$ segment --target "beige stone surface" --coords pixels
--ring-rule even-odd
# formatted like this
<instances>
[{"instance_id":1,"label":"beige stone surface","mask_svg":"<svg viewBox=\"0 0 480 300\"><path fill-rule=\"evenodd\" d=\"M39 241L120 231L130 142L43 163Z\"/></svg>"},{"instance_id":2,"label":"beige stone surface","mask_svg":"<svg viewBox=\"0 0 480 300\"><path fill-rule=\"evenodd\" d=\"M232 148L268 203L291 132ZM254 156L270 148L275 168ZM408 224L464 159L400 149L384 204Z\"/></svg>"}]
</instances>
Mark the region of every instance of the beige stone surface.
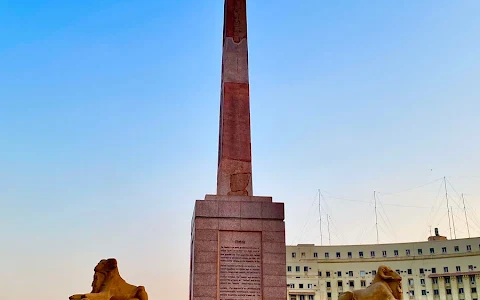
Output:
<instances>
[{"instance_id":1,"label":"beige stone surface","mask_svg":"<svg viewBox=\"0 0 480 300\"><path fill-rule=\"evenodd\" d=\"M400 275L387 266L380 266L375 277L370 286L364 289L360 290L349 291L342 294L338 299L341 300L403 300L402 287L401 283L402 279Z\"/></svg>"},{"instance_id":2,"label":"beige stone surface","mask_svg":"<svg viewBox=\"0 0 480 300\"><path fill-rule=\"evenodd\" d=\"M119 273L116 259L111 258L101 260L94 269L94 278L92 284L92 292L85 294L76 294L69 297L70 300L80 300L84 299L101 300L148 300L148 296L144 287L142 286L136 286L129 284L121 277Z\"/></svg>"}]
</instances>

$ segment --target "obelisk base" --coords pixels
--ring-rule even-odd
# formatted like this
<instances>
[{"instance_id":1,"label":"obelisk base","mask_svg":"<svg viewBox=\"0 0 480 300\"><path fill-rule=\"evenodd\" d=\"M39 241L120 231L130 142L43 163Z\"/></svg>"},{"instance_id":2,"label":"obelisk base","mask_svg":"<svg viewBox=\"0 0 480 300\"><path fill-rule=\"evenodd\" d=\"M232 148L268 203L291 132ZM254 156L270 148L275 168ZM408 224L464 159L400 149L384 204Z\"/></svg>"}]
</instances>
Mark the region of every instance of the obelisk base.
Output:
<instances>
[{"instance_id":1,"label":"obelisk base","mask_svg":"<svg viewBox=\"0 0 480 300\"><path fill-rule=\"evenodd\" d=\"M285 300L287 296L286 287L286 258L284 208L284 203L274 203L270 197L229 196L207 195L204 200L196 200L192 223L191 254L190 300Z\"/></svg>"}]
</instances>

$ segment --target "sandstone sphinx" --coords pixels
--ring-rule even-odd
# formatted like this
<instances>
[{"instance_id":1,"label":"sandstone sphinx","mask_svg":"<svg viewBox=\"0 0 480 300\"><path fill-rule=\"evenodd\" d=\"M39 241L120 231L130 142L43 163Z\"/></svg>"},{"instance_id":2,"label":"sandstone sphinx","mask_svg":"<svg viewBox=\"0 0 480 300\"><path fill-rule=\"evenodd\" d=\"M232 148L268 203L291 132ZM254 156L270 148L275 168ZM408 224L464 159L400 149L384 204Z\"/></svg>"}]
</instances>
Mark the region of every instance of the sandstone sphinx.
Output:
<instances>
[{"instance_id":1,"label":"sandstone sphinx","mask_svg":"<svg viewBox=\"0 0 480 300\"><path fill-rule=\"evenodd\" d=\"M402 287L402 279L400 275L396 272L386 266L380 266L370 286L364 289L360 290L348 291L339 296L338 300L403 300Z\"/></svg>"},{"instance_id":2,"label":"sandstone sphinx","mask_svg":"<svg viewBox=\"0 0 480 300\"><path fill-rule=\"evenodd\" d=\"M94 278L92 284L92 289L91 293L85 294L77 294L69 297L70 300L81 300L85 299L98 300L148 300L148 296L143 286L136 286L129 284L123 279L121 277L118 270L116 258L102 259L94 269Z\"/></svg>"}]
</instances>

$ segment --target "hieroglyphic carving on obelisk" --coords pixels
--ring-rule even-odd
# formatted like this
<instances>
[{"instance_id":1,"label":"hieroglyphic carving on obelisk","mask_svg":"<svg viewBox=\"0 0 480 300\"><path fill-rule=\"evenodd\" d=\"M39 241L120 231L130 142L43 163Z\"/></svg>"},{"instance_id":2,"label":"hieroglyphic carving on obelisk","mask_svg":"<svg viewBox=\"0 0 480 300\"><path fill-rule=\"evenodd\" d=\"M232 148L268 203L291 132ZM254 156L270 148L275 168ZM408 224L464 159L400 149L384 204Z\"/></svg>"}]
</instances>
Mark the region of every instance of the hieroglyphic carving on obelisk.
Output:
<instances>
[{"instance_id":1,"label":"hieroglyphic carving on obelisk","mask_svg":"<svg viewBox=\"0 0 480 300\"><path fill-rule=\"evenodd\" d=\"M222 69L219 142L217 185L217 195L230 195L253 196L252 181L251 142L249 92L248 55L247 34L246 0L225 0Z\"/></svg>"}]
</instances>

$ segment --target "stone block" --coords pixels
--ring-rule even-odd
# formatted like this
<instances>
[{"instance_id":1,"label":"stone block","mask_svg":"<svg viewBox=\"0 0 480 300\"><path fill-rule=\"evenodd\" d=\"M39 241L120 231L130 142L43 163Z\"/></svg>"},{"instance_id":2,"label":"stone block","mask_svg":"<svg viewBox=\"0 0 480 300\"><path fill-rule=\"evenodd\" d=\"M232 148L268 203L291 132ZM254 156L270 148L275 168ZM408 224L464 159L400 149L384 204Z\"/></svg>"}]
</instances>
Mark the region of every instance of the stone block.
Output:
<instances>
[{"instance_id":1,"label":"stone block","mask_svg":"<svg viewBox=\"0 0 480 300\"><path fill-rule=\"evenodd\" d=\"M263 276L263 286L266 287L285 287L287 283L286 280L286 276L278 276L270 275L267 275Z\"/></svg>"},{"instance_id":2,"label":"stone block","mask_svg":"<svg viewBox=\"0 0 480 300\"><path fill-rule=\"evenodd\" d=\"M195 232L195 240L202 241L218 241L218 230L214 229L196 229Z\"/></svg>"},{"instance_id":3,"label":"stone block","mask_svg":"<svg viewBox=\"0 0 480 300\"><path fill-rule=\"evenodd\" d=\"M205 263L195 262L194 271L195 274L217 274L217 264L213 262L209 263Z\"/></svg>"},{"instance_id":4,"label":"stone block","mask_svg":"<svg viewBox=\"0 0 480 300\"><path fill-rule=\"evenodd\" d=\"M275 231L284 232L285 230L285 222L282 220L262 220L262 230L265 231Z\"/></svg>"},{"instance_id":5,"label":"stone block","mask_svg":"<svg viewBox=\"0 0 480 300\"><path fill-rule=\"evenodd\" d=\"M216 250L215 252L209 251L200 251L196 248L195 247L194 256L194 260L195 264L200 263L217 263L218 259L218 253Z\"/></svg>"},{"instance_id":6,"label":"stone block","mask_svg":"<svg viewBox=\"0 0 480 300\"><path fill-rule=\"evenodd\" d=\"M214 218L198 218L198 216L195 220L195 229L218 229L218 219Z\"/></svg>"},{"instance_id":7,"label":"stone block","mask_svg":"<svg viewBox=\"0 0 480 300\"><path fill-rule=\"evenodd\" d=\"M263 253L263 262L266 264L285 264L286 262L286 258L285 254L279 253Z\"/></svg>"},{"instance_id":8,"label":"stone block","mask_svg":"<svg viewBox=\"0 0 480 300\"><path fill-rule=\"evenodd\" d=\"M285 243L285 234L284 232L280 232L264 231L263 234L263 241L266 242L270 242Z\"/></svg>"},{"instance_id":9,"label":"stone block","mask_svg":"<svg viewBox=\"0 0 480 300\"><path fill-rule=\"evenodd\" d=\"M271 264L263 263L263 275L270 275L285 276L286 274L286 264Z\"/></svg>"},{"instance_id":10,"label":"stone block","mask_svg":"<svg viewBox=\"0 0 480 300\"><path fill-rule=\"evenodd\" d=\"M262 203L258 202L240 202L241 210L241 215L240 213L241 218L249 218L258 219L262 218Z\"/></svg>"},{"instance_id":11,"label":"stone block","mask_svg":"<svg viewBox=\"0 0 480 300\"><path fill-rule=\"evenodd\" d=\"M273 253L286 254L286 247L285 243L269 242L263 242L262 248L264 253Z\"/></svg>"},{"instance_id":12,"label":"stone block","mask_svg":"<svg viewBox=\"0 0 480 300\"><path fill-rule=\"evenodd\" d=\"M198 217L217 217L218 215L218 203L217 201L213 201L197 200L195 204L195 216Z\"/></svg>"},{"instance_id":13,"label":"stone block","mask_svg":"<svg viewBox=\"0 0 480 300\"><path fill-rule=\"evenodd\" d=\"M273 287L269 287L265 286L263 289L263 295L268 295L269 297L283 299L287 299L287 290L285 285L285 288Z\"/></svg>"},{"instance_id":14,"label":"stone block","mask_svg":"<svg viewBox=\"0 0 480 300\"><path fill-rule=\"evenodd\" d=\"M267 219L271 219L284 220L284 204L282 203L262 203L262 218Z\"/></svg>"},{"instance_id":15,"label":"stone block","mask_svg":"<svg viewBox=\"0 0 480 300\"><path fill-rule=\"evenodd\" d=\"M201 251L204 252L216 252L218 249L218 242L214 241L204 241L196 240L195 243L195 250Z\"/></svg>"},{"instance_id":16,"label":"stone block","mask_svg":"<svg viewBox=\"0 0 480 300\"><path fill-rule=\"evenodd\" d=\"M215 274L203 274L199 275L196 275L194 278L193 286L212 286L217 284L217 275Z\"/></svg>"},{"instance_id":17,"label":"stone block","mask_svg":"<svg viewBox=\"0 0 480 300\"><path fill-rule=\"evenodd\" d=\"M193 294L195 298L196 299L200 299L197 297L212 297L215 299L216 299L217 293L217 285L209 286L200 286L198 285L193 287Z\"/></svg>"},{"instance_id":18,"label":"stone block","mask_svg":"<svg viewBox=\"0 0 480 300\"><path fill-rule=\"evenodd\" d=\"M241 223L240 219L219 219L218 223L219 227L219 230L231 230L240 231L241 229Z\"/></svg>"},{"instance_id":19,"label":"stone block","mask_svg":"<svg viewBox=\"0 0 480 300\"><path fill-rule=\"evenodd\" d=\"M248 196L228 195L206 195L204 200L223 201L228 201L249 202L272 202L272 197L260 196Z\"/></svg>"},{"instance_id":20,"label":"stone block","mask_svg":"<svg viewBox=\"0 0 480 300\"><path fill-rule=\"evenodd\" d=\"M218 217L225 218L240 218L241 214L241 203L239 202L233 202L227 201L229 202L217 202L218 204Z\"/></svg>"},{"instance_id":21,"label":"stone block","mask_svg":"<svg viewBox=\"0 0 480 300\"><path fill-rule=\"evenodd\" d=\"M248 219L242 219L240 220L241 226L241 230L244 231L261 231L262 229L262 220Z\"/></svg>"}]
</instances>

